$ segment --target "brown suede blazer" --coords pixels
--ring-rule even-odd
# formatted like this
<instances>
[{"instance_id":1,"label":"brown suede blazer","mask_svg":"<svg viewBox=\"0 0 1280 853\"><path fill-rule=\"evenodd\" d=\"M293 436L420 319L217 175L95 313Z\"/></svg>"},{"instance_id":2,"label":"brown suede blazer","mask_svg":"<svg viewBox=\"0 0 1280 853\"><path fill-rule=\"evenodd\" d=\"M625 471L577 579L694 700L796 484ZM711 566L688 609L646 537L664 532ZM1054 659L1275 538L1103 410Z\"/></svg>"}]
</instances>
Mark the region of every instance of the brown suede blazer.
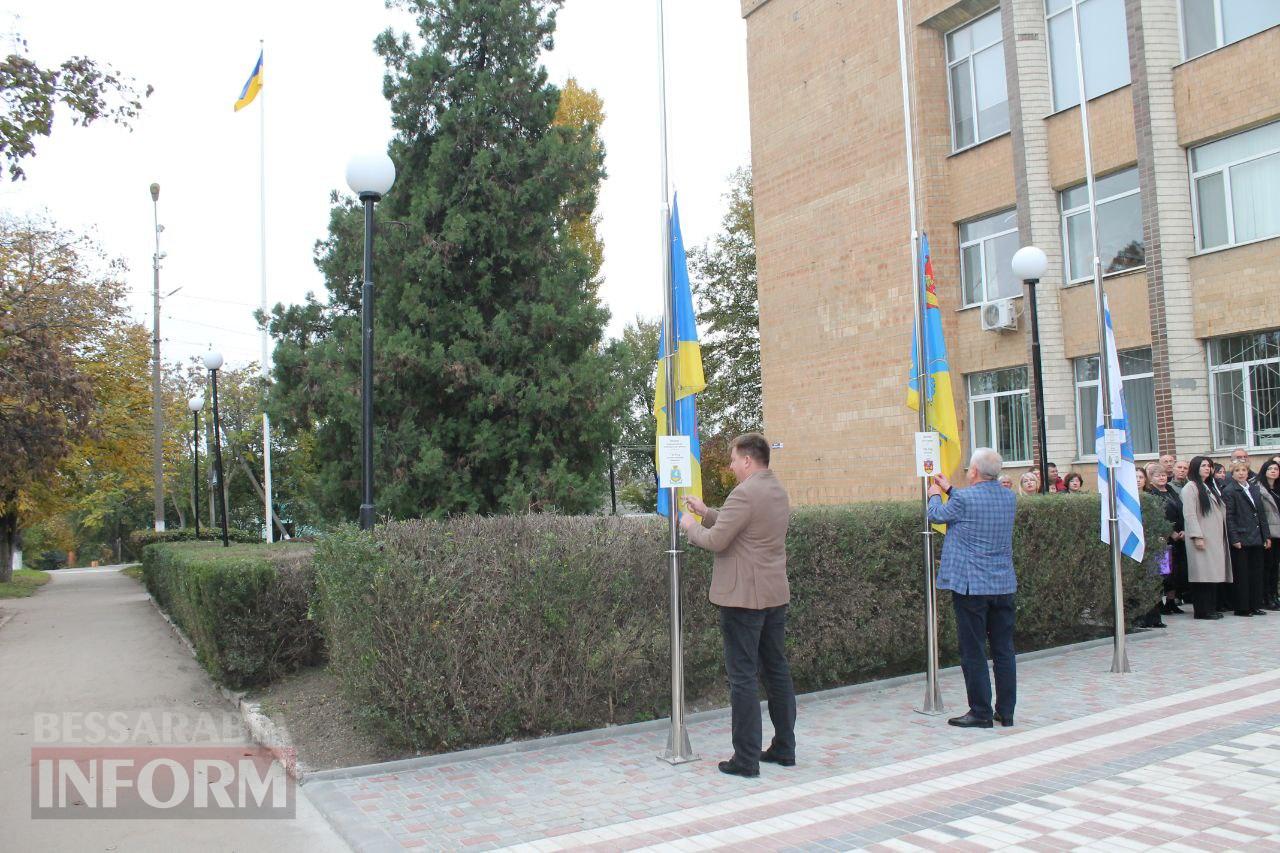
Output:
<instances>
[{"instance_id":1,"label":"brown suede blazer","mask_svg":"<svg viewBox=\"0 0 1280 853\"><path fill-rule=\"evenodd\" d=\"M733 488L720 511L708 508L701 527L689 528L688 538L691 543L715 553L709 600L719 606L762 609L788 604L790 596L786 570L786 553L785 542L789 519L789 498L781 483L770 469L764 467Z\"/></svg>"}]
</instances>

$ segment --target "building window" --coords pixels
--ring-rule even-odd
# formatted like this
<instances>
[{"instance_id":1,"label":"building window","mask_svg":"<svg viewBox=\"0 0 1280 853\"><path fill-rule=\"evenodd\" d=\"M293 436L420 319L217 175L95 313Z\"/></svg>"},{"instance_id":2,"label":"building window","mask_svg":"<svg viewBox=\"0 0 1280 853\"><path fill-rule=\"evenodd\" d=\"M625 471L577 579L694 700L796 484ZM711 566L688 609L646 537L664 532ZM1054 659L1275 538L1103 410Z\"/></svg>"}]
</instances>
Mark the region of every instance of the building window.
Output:
<instances>
[{"instance_id":1,"label":"building window","mask_svg":"<svg viewBox=\"0 0 1280 853\"><path fill-rule=\"evenodd\" d=\"M971 448L986 447L994 448L1002 457L1006 465L1029 464L1031 459L1029 386L1025 366L969 375L968 382Z\"/></svg>"},{"instance_id":2,"label":"building window","mask_svg":"<svg viewBox=\"0 0 1280 853\"><path fill-rule=\"evenodd\" d=\"M1193 202L1196 208L1197 244L1201 250L1244 243L1254 240L1280 235L1280 121L1194 148L1191 153L1192 180L1194 185Z\"/></svg>"},{"instance_id":3,"label":"building window","mask_svg":"<svg viewBox=\"0 0 1280 853\"><path fill-rule=\"evenodd\" d=\"M1273 331L1208 341L1215 443L1217 447L1280 447L1280 331Z\"/></svg>"},{"instance_id":4,"label":"building window","mask_svg":"<svg viewBox=\"0 0 1280 853\"><path fill-rule=\"evenodd\" d=\"M1145 264L1142 209L1137 168L1132 168L1095 180L1102 265L1104 274L1140 267ZM1090 280L1092 276L1093 242L1088 203L1088 189L1085 183L1060 193L1064 245L1068 268L1067 277L1069 283Z\"/></svg>"},{"instance_id":5,"label":"building window","mask_svg":"<svg viewBox=\"0 0 1280 853\"><path fill-rule=\"evenodd\" d=\"M1181 0L1184 56L1190 59L1280 24L1280 4L1273 0Z\"/></svg>"},{"instance_id":6,"label":"building window","mask_svg":"<svg viewBox=\"0 0 1280 853\"><path fill-rule=\"evenodd\" d=\"M1001 16L999 9L947 34L946 39L953 136L952 140L953 150L960 150L1009 131L1008 101L1002 38Z\"/></svg>"},{"instance_id":7,"label":"building window","mask_svg":"<svg viewBox=\"0 0 1280 853\"><path fill-rule=\"evenodd\" d=\"M1118 353L1122 382L1122 390L1128 424L1128 437L1137 456L1158 454L1152 349L1145 348ZM1076 389L1078 449L1079 459L1095 458L1097 411L1100 384L1098 356L1075 359L1074 365Z\"/></svg>"},{"instance_id":8,"label":"building window","mask_svg":"<svg viewBox=\"0 0 1280 853\"><path fill-rule=\"evenodd\" d=\"M971 306L998 299L1021 295L1021 285L1012 272L1011 263L1013 255L1019 248L1016 210L1010 210L977 220L960 224L959 229L963 306Z\"/></svg>"},{"instance_id":9,"label":"building window","mask_svg":"<svg viewBox=\"0 0 1280 853\"><path fill-rule=\"evenodd\" d=\"M1045 0L1050 58L1054 111L1065 109L1079 103L1072 4L1078 10L1087 97L1091 99L1129 84L1130 76L1126 21L1123 0Z\"/></svg>"}]
</instances>

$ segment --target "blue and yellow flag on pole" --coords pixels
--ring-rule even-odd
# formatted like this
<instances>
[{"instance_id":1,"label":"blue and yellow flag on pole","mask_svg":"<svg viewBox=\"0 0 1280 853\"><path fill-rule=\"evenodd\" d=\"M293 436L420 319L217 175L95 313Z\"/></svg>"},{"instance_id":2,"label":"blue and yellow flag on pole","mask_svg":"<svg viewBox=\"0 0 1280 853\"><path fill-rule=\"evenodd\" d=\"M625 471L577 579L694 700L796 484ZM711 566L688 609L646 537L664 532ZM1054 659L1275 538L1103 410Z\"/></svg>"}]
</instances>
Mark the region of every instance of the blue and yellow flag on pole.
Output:
<instances>
[{"instance_id":1,"label":"blue and yellow flag on pole","mask_svg":"<svg viewBox=\"0 0 1280 853\"><path fill-rule=\"evenodd\" d=\"M261 52L250 76L246 82L238 99L234 105L234 110L238 111L247 106L253 101L261 90L263 83L263 56Z\"/></svg>"},{"instance_id":2,"label":"blue and yellow flag on pole","mask_svg":"<svg viewBox=\"0 0 1280 853\"><path fill-rule=\"evenodd\" d=\"M951 478L960 462L962 450L957 421L946 347L943 337L942 322L933 274L928 239L924 234L921 245L921 283L925 308L923 325L926 345L927 375L926 423L929 430L939 432L941 440L942 474ZM918 348L913 327L911 355L911 373L907 395L907 405L914 410L919 411L918 364Z\"/></svg>"},{"instance_id":3,"label":"blue and yellow flag on pole","mask_svg":"<svg viewBox=\"0 0 1280 853\"><path fill-rule=\"evenodd\" d=\"M701 357L684 247L679 223L678 204L673 204L671 224L671 278L673 293L673 323L676 341L675 374L674 434L690 436L692 468L692 484L678 490L678 501L689 495L702 499L702 480L695 396L706 387ZM665 329L660 329L655 397L656 436L667 435L666 361L663 357L666 348ZM667 489L658 489L657 512L665 517L669 513Z\"/></svg>"}]
</instances>

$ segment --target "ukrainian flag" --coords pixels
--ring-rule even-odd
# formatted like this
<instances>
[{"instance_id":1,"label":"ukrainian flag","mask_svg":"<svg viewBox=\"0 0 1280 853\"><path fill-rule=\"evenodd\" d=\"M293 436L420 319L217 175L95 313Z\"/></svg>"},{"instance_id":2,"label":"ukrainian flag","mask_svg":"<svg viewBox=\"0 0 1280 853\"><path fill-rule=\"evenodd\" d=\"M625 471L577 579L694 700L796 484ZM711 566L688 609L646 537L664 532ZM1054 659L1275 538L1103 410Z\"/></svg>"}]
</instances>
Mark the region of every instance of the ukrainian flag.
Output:
<instances>
[{"instance_id":1,"label":"ukrainian flag","mask_svg":"<svg viewBox=\"0 0 1280 853\"><path fill-rule=\"evenodd\" d=\"M702 364L684 247L679 223L678 204L673 204L670 238L671 242L671 273L675 336L676 340L674 426L673 434L690 436L692 464L692 484L678 490L678 501L689 495L702 499L702 481L695 395L703 390L706 385ZM663 357L666 348L665 328L660 331L655 398L656 436L667 435L666 362ZM659 488L657 511L665 517L669 512L667 490Z\"/></svg>"},{"instance_id":2,"label":"ukrainian flag","mask_svg":"<svg viewBox=\"0 0 1280 853\"><path fill-rule=\"evenodd\" d=\"M234 110L238 111L251 103L262 89L263 81L263 56L261 51L259 57L250 76L246 82L238 99L234 105Z\"/></svg>"},{"instance_id":3,"label":"ukrainian flag","mask_svg":"<svg viewBox=\"0 0 1280 853\"><path fill-rule=\"evenodd\" d=\"M921 244L923 297L925 301L924 331L928 361L927 378L926 422L929 430L940 433L941 442L942 474L950 478L960 463L962 453L947 354L927 235L923 235ZM918 366L917 344L913 327L911 358L911 372L907 396L907 406L919 411Z\"/></svg>"}]
</instances>

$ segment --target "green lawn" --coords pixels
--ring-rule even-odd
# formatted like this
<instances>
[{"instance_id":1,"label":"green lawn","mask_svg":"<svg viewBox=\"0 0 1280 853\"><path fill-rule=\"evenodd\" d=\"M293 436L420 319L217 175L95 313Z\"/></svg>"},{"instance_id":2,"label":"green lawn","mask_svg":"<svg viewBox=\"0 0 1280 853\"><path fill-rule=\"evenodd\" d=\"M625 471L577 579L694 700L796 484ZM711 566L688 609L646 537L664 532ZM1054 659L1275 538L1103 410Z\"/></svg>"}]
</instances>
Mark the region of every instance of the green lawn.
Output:
<instances>
[{"instance_id":1,"label":"green lawn","mask_svg":"<svg viewBox=\"0 0 1280 853\"><path fill-rule=\"evenodd\" d=\"M46 572L34 570L21 570L14 572L12 581L7 583L0 583L0 599L24 597L30 596L41 586L47 583L51 579Z\"/></svg>"},{"instance_id":2,"label":"green lawn","mask_svg":"<svg viewBox=\"0 0 1280 853\"><path fill-rule=\"evenodd\" d=\"M138 581L142 581L142 569L140 565L132 565L121 570L121 573Z\"/></svg>"}]
</instances>

